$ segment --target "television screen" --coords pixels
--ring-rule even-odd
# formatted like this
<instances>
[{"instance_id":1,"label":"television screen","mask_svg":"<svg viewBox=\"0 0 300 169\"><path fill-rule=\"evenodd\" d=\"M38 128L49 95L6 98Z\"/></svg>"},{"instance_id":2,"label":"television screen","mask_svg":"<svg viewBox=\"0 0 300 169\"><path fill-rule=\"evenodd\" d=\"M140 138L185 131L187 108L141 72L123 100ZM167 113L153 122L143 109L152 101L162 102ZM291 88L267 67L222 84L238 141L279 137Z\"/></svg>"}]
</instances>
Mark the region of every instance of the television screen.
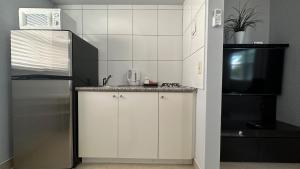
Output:
<instances>
[{"instance_id":1,"label":"television screen","mask_svg":"<svg viewBox=\"0 0 300 169\"><path fill-rule=\"evenodd\" d=\"M281 94L282 78L283 70L284 52L284 48L224 48L223 59L223 93L241 93L264 94Z\"/></svg>"}]
</instances>

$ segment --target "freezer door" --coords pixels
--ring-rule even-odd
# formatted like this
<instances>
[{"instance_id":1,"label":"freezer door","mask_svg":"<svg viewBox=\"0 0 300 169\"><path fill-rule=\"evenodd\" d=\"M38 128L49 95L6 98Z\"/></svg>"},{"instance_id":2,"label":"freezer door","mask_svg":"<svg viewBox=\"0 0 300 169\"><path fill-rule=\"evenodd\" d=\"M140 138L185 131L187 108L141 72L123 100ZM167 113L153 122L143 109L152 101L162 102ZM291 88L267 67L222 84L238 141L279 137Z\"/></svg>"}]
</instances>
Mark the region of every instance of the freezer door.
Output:
<instances>
[{"instance_id":1,"label":"freezer door","mask_svg":"<svg viewBox=\"0 0 300 169\"><path fill-rule=\"evenodd\" d=\"M15 169L64 169L72 167L72 127L72 98L71 81L67 80L12 80L12 107L13 119L14 159Z\"/></svg>"},{"instance_id":2,"label":"freezer door","mask_svg":"<svg viewBox=\"0 0 300 169\"><path fill-rule=\"evenodd\" d=\"M36 74L71 76L72 72L71 60L72 52L72 48L71 39L72 34L68 31L60 31L38 30L12 30L11 33L11 67L13 76L21 75Z\"/></svg>"}]
</instances>

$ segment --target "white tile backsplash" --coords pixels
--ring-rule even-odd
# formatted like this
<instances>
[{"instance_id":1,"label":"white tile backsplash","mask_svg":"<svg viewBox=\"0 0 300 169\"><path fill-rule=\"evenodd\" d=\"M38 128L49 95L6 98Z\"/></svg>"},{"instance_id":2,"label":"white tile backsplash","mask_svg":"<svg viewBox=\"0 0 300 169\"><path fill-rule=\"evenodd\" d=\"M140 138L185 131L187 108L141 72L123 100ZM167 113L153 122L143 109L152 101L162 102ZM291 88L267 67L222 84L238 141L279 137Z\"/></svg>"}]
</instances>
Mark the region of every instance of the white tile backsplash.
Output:
<instances>
[{"instance_id":1,"label":"white tile backsplash","mask_svg":"<svg viewBox=\"0 0 300 169\"><path fill-rule=\"evenodd\" d=\"M58 5L57 7L64 10L65 9L74 9L72 10L77 9L81 10L83 8L82 5Z\"/></svg>"},{"instance_id":2,"label":"white tile backsplash","mask_svg":"<svg viewBox=\"0 0 300 169\"><path fill-rule=\"evenodd\" d=\"M183 59L184 59L190 56L191 52L191 36L192 38L191 33L191 27L188 27L184 33L183 36Z\"/></svg>"},{"instance_id":3,"label":"white tile backsplash","mask_svg":"<svg viewBox=\"0 0 300 169\"><path fill-rule=\"evenodd\" d=\"M161 84L161 82L178 83L181 83L182 79L182 62L180 61L159 61L158 64L158 80Z\"/></svg>"},{"instance_id":4,"label":"white tile backsplash","mask_svg":"<svg viewBox=\"0 0 300 169\"><path fill-rule=\"evenodd\" d=\"M100 60L107 60L107 35L83 35L83 39L90 43L94 46L98 48L99 61Z\"/></svg>"},{"instance_id":5,"label":"white tile backsplash","mask_svg":"<svg viewBox=\"0 0 300 169\"><path fill-rule=\"evenodd\" d=\"M157 61L133 61L133 69L138 70L141 74L141 83L145 82L144 81L145 77L147 77L151 80L153 81L157 81L157 75L158 67L157 69L158 64L157 66Z\"/></svg>"},{"instance_id":6,"label":"white tile backsplash","mask_svg":"<svg viewBox=\"0 0 300 169\"><path fill-rule=\"evenodd\" d=\"M202 6L205 2L205 0L191 0L191 5L192 9L191 7L192 18L196 17L196 15Z\"/></svg>"},{"instance_id":7,"label":"white tile backsplash","mask_svg":"<svg viewBox=\"0 0 300 169\"><path fill-rule=\"evenodd\" d=\"M108 13L108 34L132 34L132 10L109 10Z\"/></svg>"},{"instance_id":8,"label":"white tile backsplash","mask_svg":"<svg viewBox=\"0 0 300 169\"><path fill-rule=\"evenodd\" d=\"M183 85L191 86L194 87L198 88L203 89L204 85L204 73L205 75L204 68L205 63L204 56L204 49L202 48L191 56L186 59L183 63Z\"/></svg>"},{"instance_id":9,"label":"white tile backsplash","mask_svg":"<svg viewBox=\"0 0 300 169\"><path fill-rule=\"evenodd\" d=\"M65 6L63 11L73 22L63 21L64 27L71 30L99 49L99 81L102 85L102 79L111 73L113 77L108 84L117 85L127 84L126 74L129 69L134 68L140 71L142 75L142 82L146 75L152 80L163 82L181 82L182 66L182 42L182 29L183 7L179 5L99 5L85 4L76 6Z\"/></svg>"},{"instance_id":10,"label":"white tile backsplash","mask_svg":"<svg viewBox=\"0 0 300 169\"><path fill-rule=\"evenodd\" d=\"M182 10L158 10L158 35L182 35Z\"/></svg>"},{"instance_id":11,"label":"white tile backsplash","mask_svg":"<svg viewBox=\"0 0 300 169\"><path fill-rule=\"evenodd\" d=\"M204 46L205 34L205 27L202 25L205 25L205 10L201 10L196 16L196 17L192 22L192 26L196 25L196 31L195 35L190 38L192 38L191 47L191 53L197 52L196 51Z\"/></svg>"},{"instance_id":12,"label":"white tile backsplash","mask_svg":"<svg viewBox=\"0 0 300 169\"><path fill-rule=\"evenodd\" d=\"M136 35L157 35L157 10L133 10L133 34Z\"/></svg>"},{"instance_id":13,"label":"white tile backsplash","mask_svg":"<svg viewBox=\"0 0 300 169\"><path fill-rule=\"evenodd\" d=\"M183 23L184 32L183 37L183 70L182 83L186 86L190 86L201 89L204 89L205 85L205 64L206 66L205 59L205 31L206 25L205 18L206 8L204 0L185 0L183 10L184 8Z\"/></svg>"},{"instance_id":14,"label":"white tile backsplash","mask_svg":"<svg viewBox=\"0 0 300 169\"><path fill-rule=\"evenodd\" d=\"M108 60L132 60L132 36L130 35L108 35Z\"/></svg>"},{"instance_id":15,"label":"white tile backsplash","mask_svg":"<svg viewBox=\"0 0 300 169\"><path fill-rule=\"evenodd\" d=\"M158 60L182 60L182 36L159 36L158 39Z\"/></svg>"},{"instance_id":16,"label":"white tile backsplash","mask_svg":"<svg viewBox=\"0 0 300 169\"><path fill-rule=\"evenodd\" d=\"M107 9L108 7L108 5L82 5L82 8L85 9L94 9L92 10L101 9Z\"/></svg>"},{"instance_id":17,"label":"white tile backsplash","mask_svg":"<svg viewBox=\"0 0 300 169\"><path fill-rule=\"evenodd\" d=\"M183 6L181 5L158 5L158 9L179 9L179 10L183 8Z\"/></svg>"},{"instance_id":18,"label":"white tile backsplash","mask_svg":"<svg viewBox=\"0 0 300 169\"><path fill-rule=\"evenodd\" d=\"M157 36L138 36L134 35L133 38L133 60L157 60Z\"/></svg>"},{"instance_id":19,"label":"white tile backsplash","mask_svg":"<svg viewBox=\"0 0 300 169\"><path fill-rule=\"evenodd\" d=\"M107 84L115 86L118 85L124 85L128 84L127 81L127 71L130 69L132 69L132 61L108 61L108 75L112 75L112 77Z\"/></svg>"},{"instance_id":20,"label":"white tile backsplash","mask_svg":"<svg viewBox=\"0 0 300 169\"><path fill-rule=\"evenodd\" d=\"M133 7L132 5L133 9L158 9L158 6L156 5L133 5Z\"/></svg>"},{"instance_id":21,"label":"white tile backsplash","mask_svg":"<svg viewBox=\"0 0 300 169\"><path fill-rule=\"evenodd\" d=\"M107 10L83 10L83 34L107 34Z\"/></svg>"},{"instance_id":22,"label":"white tile backsplash","mask_svg":"<svg viewBox=\"0 0 300 169\"><path fill-rule=\"evenodd\" d=\"M192 10L191 1L193 0L186 0L184 1L183 14L183 31L185 31L188 27L191 22L192 18Z\"/></svg>"},{"instance_id":23,"label":"white tile backsplash","mask_svg":"<svg viewBox=\"0 0 300 169\"><path fill-rule=\"evenodd\" d=\"M132 5L108 5L108 9L132 9Z\"/></svg>"},{"instance_id":24,"label":"white tile backsplash","mask_svg":"<svg viewBox=\"0 0 300 169\"><path fill-rule=\"evenodd\" d=\"M108 64L107 66L107 61L99 61L98 67L99 71L99 85L103 85L103 80L102 82L103 78L107 77L107 68Z\"/></svg>"},{"instance_id":25,"label":"white tile backsplash","mask_svg":"<svg viewBox=\"0 0 300 169\"><path fill-rule=\"evenodd\" d=\"M79 35L83 34L82 33L82 10L75 10L71 9L73 10L62 10L62 20L63 24L62 25L64 30L70 30L76 34Z\"/></svg>"}]
</instances>

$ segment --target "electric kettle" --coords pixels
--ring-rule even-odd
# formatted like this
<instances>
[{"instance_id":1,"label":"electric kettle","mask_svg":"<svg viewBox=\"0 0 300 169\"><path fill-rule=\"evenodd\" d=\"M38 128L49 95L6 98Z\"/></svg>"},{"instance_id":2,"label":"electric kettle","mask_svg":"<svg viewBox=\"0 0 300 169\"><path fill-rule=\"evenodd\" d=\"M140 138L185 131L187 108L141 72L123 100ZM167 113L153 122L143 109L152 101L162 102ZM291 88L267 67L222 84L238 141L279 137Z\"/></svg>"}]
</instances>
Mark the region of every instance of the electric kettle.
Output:
<instances>
[{"instance_id":1,"label":"electric kettle","mask_svg":"<svg viewBox=\"0 0 300 169\"><path fill-rule=\"evenodd\" d=\"M136 86L140 84L140 74L137 70L131 69L129 71L128 69L127 76L128 84L131 86Z\"/></svg>"}]
</instances>

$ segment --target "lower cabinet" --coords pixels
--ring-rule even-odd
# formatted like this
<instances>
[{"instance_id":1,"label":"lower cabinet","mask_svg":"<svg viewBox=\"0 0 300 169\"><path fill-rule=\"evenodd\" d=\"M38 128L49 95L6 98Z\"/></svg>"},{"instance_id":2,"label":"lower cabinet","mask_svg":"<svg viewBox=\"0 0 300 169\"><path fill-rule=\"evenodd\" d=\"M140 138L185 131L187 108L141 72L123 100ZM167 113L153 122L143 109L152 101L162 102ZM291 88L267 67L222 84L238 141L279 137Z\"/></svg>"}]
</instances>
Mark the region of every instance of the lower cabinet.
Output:
<instances>
[{"instance_id":1,"label":"lower cabinet","mask_svg":"<svg viewBox=\"0 0 300 169\"><path fill-rule=\"evenodd\" d=\"M118 93L104 92L79 92L78 96L78 114L79 136L79 156L82 157L92 158L99 157L106 157L113 158L117 157L118 147L117 143L118 133Z\"/></svg>"},{"instance_id":2,"label":"lower cabinet","mask_svg":"<svg viewBox=\"0 0 300 169\"><path fill-rule=\"evenodd\" d=\"M81 91L77 93L79 97L78 103L79 117L79 156L83 158L116 158L149 159L169 159L173 160L180 159L193 159L193 126L194 104L194 93L138 92L89 92Z\"/></svg>"},{"instance_id":3,"label":"lower cabinet","mask_svg":"<svg viewBox=\"0 0 300 169\"><path fill-rule=\"evenodd\" d=\"M193 157L193 125L194 97L193 93L160 93L159 96L159 159L192 159Z\"/></svg>"},{"instance_id":4,"label":"lower cabinet","mask_svg":"<svg viewBox=\"0 0 300 169\"><path fill-rule=\"evenodd\" d=\"M119 158L134 158L155 159L157 158L158 134L158 103L157 99L158 97L158 93L132 93L119 93Z\"/></svg>"}]
</instances>

